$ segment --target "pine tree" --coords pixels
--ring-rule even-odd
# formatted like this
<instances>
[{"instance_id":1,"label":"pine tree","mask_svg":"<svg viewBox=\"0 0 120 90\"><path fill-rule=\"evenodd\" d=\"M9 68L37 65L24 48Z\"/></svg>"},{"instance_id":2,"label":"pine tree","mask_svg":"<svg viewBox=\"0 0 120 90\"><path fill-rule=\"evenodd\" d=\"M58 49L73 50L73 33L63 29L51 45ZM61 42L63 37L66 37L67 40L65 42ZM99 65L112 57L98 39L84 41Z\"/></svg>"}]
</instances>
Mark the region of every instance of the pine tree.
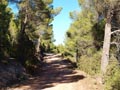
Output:
<instances>
[{"instance_id":1,"label":"pine tree","mask_svg":"<svg viewBox=\"0 0 120 90\"><path fill-rule=\"evenodd\" d=\"M17 3L17 4L19 8L19 12L17 20L16 19L18 26L19 31L18 29L17 47L17 54L16 52L17 60L18 60L24 65L25 65L32 62L33 63L37 61L37 62L41 62L43 58L43 50L44 52L46 47L47 48L48 46L48 50L52 50L50 49L53 48L53 40L54 42L53 36L52 25L51 23L54 18L61 10L61 8L53 9L52 2L52 0L31 0L23 1L13 0L9 0L10 2Z\"/></svg>"},{"instance_id":2,"label":"pine tree","mask_svg":"<svg viewBox=\"0 0 120 90\"><path fill-rule=\"evenodd\" d=\"M98 13L99 18L102 17L106 19L105 32L104 36L103 51L101 63L101 72L104 73L106 72L106 67L108 66L109 60L110 42L111 44L111 36L114 32L111 31L118 29L118 25L119 26L117 22L120 20L118 19L114 19L119 17L117 17L118 15L119 9L118 5L119 7L119 0L113 1L115 0L102 0L100 1L94 1L96 9ZM117 28L113 28L115 27L117 26ZM119 30L115 31L116 32Z\"/></svg>"},{"instance_id":3,"label":"pine tree","mask_svg":"<svg viewBox=\"0 0 120 90\"><path fill-rule=\"evenodd\" d=\"M0 58L2 58L2 59L6 57L9 57L10 51L9 49L10 45L10 40L9 37L10 39L10 34L9 29L8 31L10 21L12 17L12 14L10 8L7 7L8 3L6 0L2 0L0 3Z\"/></svg>"}]
</instances>

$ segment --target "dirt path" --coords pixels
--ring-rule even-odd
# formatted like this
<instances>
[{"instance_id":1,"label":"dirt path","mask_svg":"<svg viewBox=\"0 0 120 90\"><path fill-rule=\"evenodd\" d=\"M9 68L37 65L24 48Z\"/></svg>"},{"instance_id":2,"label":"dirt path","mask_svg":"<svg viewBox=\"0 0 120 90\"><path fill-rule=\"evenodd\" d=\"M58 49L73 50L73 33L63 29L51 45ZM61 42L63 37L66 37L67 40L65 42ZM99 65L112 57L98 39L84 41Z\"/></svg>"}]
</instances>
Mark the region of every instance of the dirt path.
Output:
<instances>
[{"instance_id":1,"label":"dirt path","mask_svg":"<svg viewBox=\"0 0 120 90\"><path fill-rule=\"evenodd\" d=\"M71 69L72 65L70 62L71 61L66 60L62 60L62 58L61 58L56 55L50 55L47 57L46 58L45 62L46 62L43 67L43 69L38 76L30 78L30 79L24 82L20 85L17 86L7 90L102 90L101 87L101 86L97 81L96 79L92 78L88 75L81 71Z\"/></svg>"}]
</instances>

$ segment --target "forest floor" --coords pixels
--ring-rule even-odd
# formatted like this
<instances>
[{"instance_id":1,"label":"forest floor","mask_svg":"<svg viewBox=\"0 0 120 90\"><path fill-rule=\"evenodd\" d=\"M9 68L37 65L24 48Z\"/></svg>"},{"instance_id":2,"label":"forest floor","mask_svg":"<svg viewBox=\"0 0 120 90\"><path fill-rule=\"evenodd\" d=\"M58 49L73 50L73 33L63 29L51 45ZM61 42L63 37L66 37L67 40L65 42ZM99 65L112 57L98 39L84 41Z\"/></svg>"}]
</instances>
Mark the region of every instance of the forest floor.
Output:
<instances>
[{"instance_id":1,"label":"forest floor","mask_svg":"<svg viewBox=\"0 0 120 90\"><path fill-rule=\"evenodd\" d=\"M42 69L39 74L39 75L32 77L18 85L15 86L8 89L6 90L103 90L102 87L102 86L99 82L99 80L96 80L98 79L86 74L85 72L78 70L73 69L73 65L72 64L69 60L65 60L60 57L59 55L54 55L50 54L46 56L44 62L45 60L45 62Z\"/></svg>"}]
</instances>

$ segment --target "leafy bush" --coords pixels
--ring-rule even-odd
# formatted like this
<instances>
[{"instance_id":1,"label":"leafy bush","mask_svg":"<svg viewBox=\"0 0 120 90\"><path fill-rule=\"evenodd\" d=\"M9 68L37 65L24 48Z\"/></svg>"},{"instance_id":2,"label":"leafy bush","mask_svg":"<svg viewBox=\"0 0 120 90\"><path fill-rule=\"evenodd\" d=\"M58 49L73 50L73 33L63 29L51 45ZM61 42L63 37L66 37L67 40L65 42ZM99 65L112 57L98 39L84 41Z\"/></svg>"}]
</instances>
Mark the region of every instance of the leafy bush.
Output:
<instances>
[{"instance_id":1,"label":"leafy bush","mask_svg":"<svg viewBox=\"0 0 120 90\"><path fill-rule=\"evenodd\" d=\"M120 66L117 60L115 60L117 59L113 57L110 61L110 64L109 64L107 72L105 76L105 90L120 90Z\"/></svg>"},{"instance_id":2,"label":"leafy bush","mask_svg":"<svg viewBox=\"0 0 120 90\"><path fill-rule=\"evenodd\" d=\"M99 73L100 71L100 64L101 56L101 52L100 51L95 53L91 56L84 55L82 56L81 57L78 62L78 67L79 69L84 71L89 74L94 75Z\"/></svg>"}]
</instances>

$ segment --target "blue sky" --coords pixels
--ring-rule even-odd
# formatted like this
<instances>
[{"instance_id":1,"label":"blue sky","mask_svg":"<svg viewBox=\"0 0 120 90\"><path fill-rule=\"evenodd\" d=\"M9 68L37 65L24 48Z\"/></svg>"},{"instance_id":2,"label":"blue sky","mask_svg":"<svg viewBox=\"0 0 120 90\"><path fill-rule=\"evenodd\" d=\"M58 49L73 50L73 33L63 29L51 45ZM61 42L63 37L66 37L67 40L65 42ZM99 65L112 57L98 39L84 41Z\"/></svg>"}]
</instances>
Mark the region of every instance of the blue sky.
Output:
<instances>
[{"instance_id":1,"label":"blue sky","mask_svg":"<svg viewBox=\"0 0 120 90\"><path fill-rule=\"evenodd\" d=\"M80 8L78 4L78 0L53 0L53 4L54 8L58 7L62 7L63 8L59 15L58 15L55 17L53 22L52 23L53 25L54 37L56 41L55 43L56 45L61 44L63 44L65 37L65 33L68 29L72 21L71 20L69 17L69 12L76 10L80 10ZM8 5L14 10L15 13L19 12L18 11L17 7L16 9L16 4L12 4L14 3Z\"/></svg>"},{"instance_id":2,"label":"blue sky","mask_svg":"<svg viewBox=\"0 0 120 90\"><path fill-rule=\"evenodd\" d=\"M13 10L15 14L16 13L17 15L18 11L18 8L15 7L17 7L15 3L9 3L9 8L10 6Z\"/></svg>"},{"instance_id":3,"label":"blue sky","mask_svg":"<svg viewBox=\"0 0 120 90\"><path fill-rule=\"evenodd\" d=\"M54 18L53 25L54 37L56 40L55 44L58 45L59 44L63 44L65 37L65 33L68 29L72 21L71 20L69 17L69 12L76 10L80 10L80 8L78 4L78 0L53 0L54 9L56 7L62 7L63 9L59 15Z\"/></svg>"}]
</instances>

